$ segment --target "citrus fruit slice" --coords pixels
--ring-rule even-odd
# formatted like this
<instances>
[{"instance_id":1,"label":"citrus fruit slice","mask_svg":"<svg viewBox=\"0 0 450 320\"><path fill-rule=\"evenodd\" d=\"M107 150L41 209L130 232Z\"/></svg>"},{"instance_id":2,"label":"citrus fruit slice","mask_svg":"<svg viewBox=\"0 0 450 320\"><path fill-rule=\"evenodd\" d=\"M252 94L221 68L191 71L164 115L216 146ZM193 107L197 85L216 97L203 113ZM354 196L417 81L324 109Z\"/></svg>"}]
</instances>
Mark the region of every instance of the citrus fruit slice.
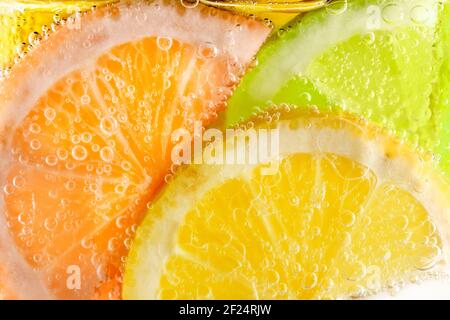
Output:
<instances>
[{"instance_id":1,"label":"citrus fruit slice","mask_svg":"<svg viewBox=\"0 0 450 320\"><path fill-rule=\"evenodd\" d=\"M275 122L277 115L271 115L271 123L260 126L252 124L251 128L226 137L223 154L241 154L262 140L258 129L279 130L279 153L263 156L256 163L217 165L205 164L191 166L180 170L153 204L138 230L128 258L123 293L127 299L211 299L288 299L361 297L396 288L409 282L444 276L448 270L448 260L450 222L449 187L445 179L435 174L429 162L364 120L328 114L295 112ZM230 139L236 141L237 137L245 137L243 144L231 143ZM265 171L270 160L277 170ZM258 140L252 140L250 130Z\"/></svg>"},{"instance_id":2,"label":"citrus fruit slice","mask_svg":"<svg viewBox=\"0 0 450 320\"><path fill-rule=\"evenodd\" d=\"M49 1L41 0L10 0L0 2L0 29L2 32L0 35L0 73L12 65L15 57L23 54L29 50L28 46L33 46L36 41L41 37L46 35L64 19L90 9L96 6L102 6L115 0L97 0L91 1L81 0L77 1L73 0L68 1L66 0Z\"/></svg>"},{"instance_id":3,"label":"citrus fruit slice","mask_svg":"<svg viewBox=\"0 0 450 320\"><path fill-rule=\"evenodd\" d=\"M64 24L14 66L9 77L0 82L0 243L1 287L21 298L93 298L95 293L117 298L121 277L121 270L132 236L148 202L170 169L171 131L183 127L190 129L195 120L207 124L215 119L240 76L269 31L266 27L257 21L201 6L193 10L165 1L133 1L99 9L82 16L77 28Z\"/></svg>"},{"instance_id":4,"label":"citrus fruit slice","mask_svg":"<svg viewBox=\"0 0 450 320\"><path fill-rule=\"evenodd\" d=\"M360 115L396 133L399 137L448 159L449 149L444 137L446 124L439 116L442 112L448 112L449 108L430 102L434 85L439 79L439 71L443 62L438 53L440 23L446 23L441 4L433 0L389 0L347 1L334 2L322 9L307 14L301 20L287 28L265 46L258 55L257 65L243 80L231 99L227 115L227 124L232 125L263 109L284 103L306 106L316 106L322 111L343 110ZM450 177L448 165L445 169Z\"/></svg>"}]
</instances>

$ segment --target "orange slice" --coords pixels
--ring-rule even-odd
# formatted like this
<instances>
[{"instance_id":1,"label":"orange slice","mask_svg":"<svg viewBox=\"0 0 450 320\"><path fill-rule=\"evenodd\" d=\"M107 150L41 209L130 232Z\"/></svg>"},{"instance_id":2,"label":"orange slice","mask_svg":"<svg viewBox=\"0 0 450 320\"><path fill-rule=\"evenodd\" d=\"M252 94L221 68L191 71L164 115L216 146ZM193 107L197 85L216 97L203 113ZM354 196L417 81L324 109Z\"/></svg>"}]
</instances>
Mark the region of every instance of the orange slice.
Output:
<instances>
[{"instance_id":1,"label":"orange slice","mask_svg":"<svg viewBox=\"0 0 450 320\"><path fill-rule=\"evenodd\" d=\"M0 82L0 292L5 298L62 298L66 299L113 298L120 296L123 264L137 225L156 191L170 168L171 132L180 127L191 129L197 119L205 125L214 120L246 67L269 32L263 24L253 20L202 6L190 10L166 1L139 2L123 3L84 14L79 20L69 21L43 41L12 69L9 77Z\"/></svg>"}]
</instances>

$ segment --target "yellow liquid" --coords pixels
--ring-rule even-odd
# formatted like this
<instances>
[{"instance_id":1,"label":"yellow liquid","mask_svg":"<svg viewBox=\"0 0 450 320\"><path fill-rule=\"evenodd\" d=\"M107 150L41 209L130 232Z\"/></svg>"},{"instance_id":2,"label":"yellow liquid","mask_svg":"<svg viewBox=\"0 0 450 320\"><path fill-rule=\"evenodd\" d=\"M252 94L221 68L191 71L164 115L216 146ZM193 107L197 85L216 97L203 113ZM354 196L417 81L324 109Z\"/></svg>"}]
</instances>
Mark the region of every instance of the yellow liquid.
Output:
<instances>
[{"instance_id":1,"label":"yellow liquid","mask_svg":"<svg viewBox=\"0 0 450 320\"><path fill-rule=\"evenodd\" d=\"M59 23L64 19L77 14L105 4L117 1L118 0L71 1L15 0L0 0L0 39L0 71L8 68L14 63L14 59L30 49L39 39L47 34Z\"/></svg>"},{"instance_id":2,"label":"yellow liquid","mask_svg":"<svg viewBox=\"0 0 450 320\"><path fill-rule=\"evenodd\" d=\"M200 0L203 4L213 5L218 7L225 8L248 14L253 14L261 18L268 19L273 23L275 29L279 28L291 20L299 14L317 9L325 6L328 1L326 0L259 0L255 1L247 0L233 0L229 1L211 0Z\"/></svg>"}]
</instances>

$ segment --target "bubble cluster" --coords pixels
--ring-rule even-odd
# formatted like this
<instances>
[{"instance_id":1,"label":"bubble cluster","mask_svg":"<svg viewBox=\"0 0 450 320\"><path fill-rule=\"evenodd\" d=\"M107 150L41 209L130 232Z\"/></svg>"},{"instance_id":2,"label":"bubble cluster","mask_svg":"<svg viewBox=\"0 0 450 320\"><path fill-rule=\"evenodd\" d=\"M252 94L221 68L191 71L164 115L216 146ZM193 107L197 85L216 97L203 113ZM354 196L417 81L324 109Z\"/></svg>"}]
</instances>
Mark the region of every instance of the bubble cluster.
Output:
<instances>
[{"instance_id":1,"label":"bubble cluster","mask_svg":"<svg viewBox=\"0 0 450 320\"><path fill-rule=\"evenodd\" d=\"M107 298L118 298L124 263L139 221L145 213L159 185L164 182L164 177L171 169L170 161L171 135L173 130L182 127L192 130L196 120L208 123L216 118L244 68L239 60L219 50L214 43L202 40L192 44L184 44L173 37L146 37L129 44L118 45L96 59L94 64L65 74L41 96L11 136L9 159L0 193L8 223L13 231L13 238L32 268L46 275L48 287L58 288L58 298L84 298L101 297L102 285L113 283L114 289L108 290ZM67 271L69 266L79 266L83 290L72 290L66 287ZM86 40L80 50L95 46L94 37ZM55 16L55 24L76 24L77 20L64 22L60 16ZM29 40L37 45L38 34L33 34ZM69 50L70 45L62 43L63 48ZM141 14L138 21L146 21Z\"/></svg>"},{"instance_id":2,"label":"bubble cluster","mask_svg":"<svg viewBox=\"0 0 450 320\"><path fill-rule=\"evenodd\" d=\"M209 172L219 184L207 189L186 212L176 235L176 246L163 268L157 297L168 299L225 299L229 297L248 299L314 299L359 298L385 291L393 294L412 281L434 277L434 268L443 261L442 244L436 227L422 206L409 192L387 182L380 182L373 172L361 164L335 154L319 153L315 154L296 154L284 158L276 175L262 176L256 168L248 178L236 177L231 179L221 170ZM159 201L150 210L158 215L170 199L181 192L190 193L200 187L195 184L195 176L206 174L210 169L206 166L201 169L187 170L172 183L179 185L162 195ZM150 228L139 235L143 239L152 238L145 232L153 232ZM216 177L223 174L225 178Z\"/></svg>"},{"instance_id":3,"label":"bubble cluster","mask_svg":"<svg viewBox=\"0 0 450 320\"><path fill-rule=\"evenodd\" d=\"M344 112L356 114L385 128L401 140L411 145L420 152L426 152L438 163L448 176L449 170L449 151L446 124L448 95L446 74L448 49L445 43L448 31L439 27L440 19L447 20L448 8L432 2L422 3L395 1L378 1L367 3L354 3L350 1L332 1L321 10L307 14L304 18L280 29L277 36L258 53L257 64L243 80L231 99L227 118L228 124L233 125L274 106L285 104L299 107L316 108L321 111ZM353 18L355 26L343 23ZM343 40L339 37L344 34L348 35ZM309 48L308 54L303 51L305 47ZM304 39L318 39L313 41Z\"/></svg>"}]
</instances>

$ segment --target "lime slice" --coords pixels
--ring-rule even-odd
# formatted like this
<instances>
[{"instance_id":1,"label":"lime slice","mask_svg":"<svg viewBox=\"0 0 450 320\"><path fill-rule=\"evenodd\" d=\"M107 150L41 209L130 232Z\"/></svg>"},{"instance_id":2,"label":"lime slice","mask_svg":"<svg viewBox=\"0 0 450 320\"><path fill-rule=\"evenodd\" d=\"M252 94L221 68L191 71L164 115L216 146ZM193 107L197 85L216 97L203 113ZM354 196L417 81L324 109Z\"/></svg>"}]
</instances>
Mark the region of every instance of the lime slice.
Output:
<instances>
[{"instance_id":1,"label":"lime slice","mask_svg":"<svg viewBox=\"0 0 450 320\"><path fill-rule=\"evenodd\" d=\"M288 28L279 32L259 53L256 66L244 79L229 102L226 124L233 125L259 111L279 104L290 104L298 106L315 106L321 110L343 110L361 115L391 130L401 138L431 151L436 150L445 159L448 152L446 146L439 146L444 130L444 118L439 116L443 111L442 103L431 103L433 88L438 81L441 59L437 56L435 47L439 38L439 14L444 14L437 0L397 0L393 1L377 0L360 1L337 1L322 9L308 14Z\"/></svg>"}]
</instances>

